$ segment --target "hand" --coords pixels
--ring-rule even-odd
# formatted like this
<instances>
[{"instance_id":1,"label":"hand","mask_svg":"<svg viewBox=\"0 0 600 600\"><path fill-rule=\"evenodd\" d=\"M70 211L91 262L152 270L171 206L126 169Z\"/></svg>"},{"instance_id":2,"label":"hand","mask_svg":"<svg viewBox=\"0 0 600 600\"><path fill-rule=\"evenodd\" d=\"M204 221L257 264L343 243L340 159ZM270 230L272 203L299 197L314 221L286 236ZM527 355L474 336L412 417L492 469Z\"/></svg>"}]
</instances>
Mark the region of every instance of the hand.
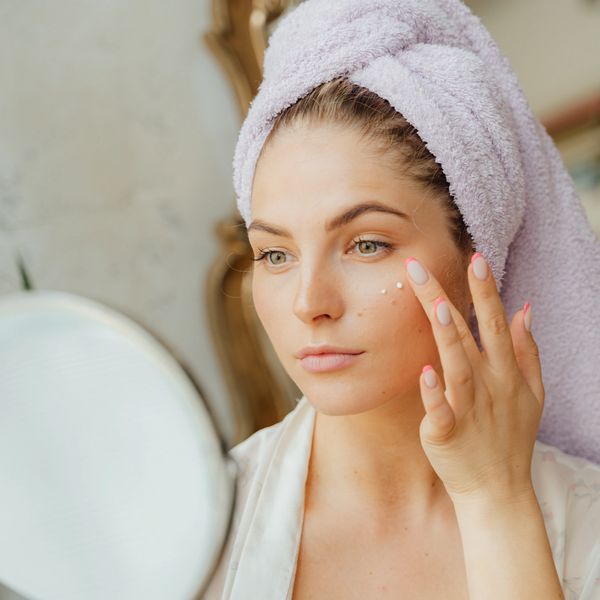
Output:
<instances>
[{"instance_id":1,"label":"hand","mask_svg":"<svg viewBox=\"0 0 600 600\"><path fill-rule=\"evenodd\" d=\"M517 312L509 326L493 274L480 253L474 253L468 269L468 280L476 315L483 352L478 347L465 320L448 298L438 281L421 265L422 281L427 274L429 278L420 285L408 276L412 288L430 320L440 357L445 389L432 366L426 366L420 378L420 388L426 414L420 425L420 440L427 457L454 503L486 500L513 502L532 497L531 464L535 440L544 405L544 392L538 348L531 333L524 326L524 308ZM419 263L411 257L404 262L409 274L419 274ZM476 258L480 267L487 271L485 280L478 279L473 271ZM427 386L426 379L438 379L434 388ZM439 319L448 316L449 324L443 325Z\"/></svg>"}]
</instances>

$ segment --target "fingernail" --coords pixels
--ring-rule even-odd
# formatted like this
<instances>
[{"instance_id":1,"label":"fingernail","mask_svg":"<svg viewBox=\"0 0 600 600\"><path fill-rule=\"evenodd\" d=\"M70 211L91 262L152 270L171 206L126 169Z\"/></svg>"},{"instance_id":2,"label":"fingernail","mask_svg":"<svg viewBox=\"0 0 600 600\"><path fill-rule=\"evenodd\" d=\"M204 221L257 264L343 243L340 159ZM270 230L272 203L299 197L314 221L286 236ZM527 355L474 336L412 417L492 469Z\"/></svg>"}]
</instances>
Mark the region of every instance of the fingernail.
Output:
<instances>
[{"instance_id":1,"label":"fingernail","mask_svg":"<svg viewBox=\"0 0 600 600\"><path fill-rule=\"evenodd\" d=\"M524 324L527 331L531 331L532 316L532 312L531 305L527 301L524 306Z\"/></svg>"},{"instance_id":2,"label":"fingernail","mask_svg":"<svg viewBox=\"0 0 600 600\"><path fill-rule=\"evenodd\" d=\"M431 388L435 388L437 384L437 378L436 374L431 365L426 365L423 369L422 373L424 374L424 380L427 387Z\"/></svg>"},{"instance_id":3,"label":"fingernail","mask_svg":"<svg viewBox=\"0 0 600 600\"><path fill-rule=\"evenodd\" d=\"M473 265L473 272L477 278L483 281L487 279L488 273L488 269L487 264L483 256L478 252L477 252L472 256L471 261Z\"/></svg>"},{"instance_id":4,"label":"fingernail","mask_svg":"<svg viewBox=\"0 0 600 600\"><path fill-rule=\"evenodd\" d=\"M451 315L448 304L442 296L439 296L434 302L434 306L437 318L439 322L443 325L449 325L451 321Z\"/></svg>"},{"instance_id":5,"label":"fingernail","mask_svg":"<svg viewBox=\"0 0 600 600\"><path fill-rule=\"evenodd\" d=\"M429 278L427 271L423 267L415 258L410 257L405 260L405 267L411 279L417 284L423 284L427 282Z\"/></svg>"}]
</instances>

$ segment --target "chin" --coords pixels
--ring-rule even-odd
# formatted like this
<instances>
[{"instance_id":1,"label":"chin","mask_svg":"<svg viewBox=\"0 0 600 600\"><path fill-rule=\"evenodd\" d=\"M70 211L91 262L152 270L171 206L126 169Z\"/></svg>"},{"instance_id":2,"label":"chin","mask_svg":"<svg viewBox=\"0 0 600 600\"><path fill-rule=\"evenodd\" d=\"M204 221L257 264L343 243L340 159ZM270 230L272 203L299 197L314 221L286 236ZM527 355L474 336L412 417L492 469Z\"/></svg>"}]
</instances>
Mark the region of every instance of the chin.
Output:
<instances>
[{"instance_id":1,"label":"chin","mask_svg":"<svg viewBox=\"0 0 600 600\"><path fill-rule=\"evenodd\" d=\"M318 412L328 416L346 416L358 414L374 409L386 403L388 396L383 390L378 392L374 386L367 386L370 391L364 393L359 389L363 386L343 384L339 381L335 383L313 382L303 385L297 384L310 403Z\"/></svg>"}]
</instances>

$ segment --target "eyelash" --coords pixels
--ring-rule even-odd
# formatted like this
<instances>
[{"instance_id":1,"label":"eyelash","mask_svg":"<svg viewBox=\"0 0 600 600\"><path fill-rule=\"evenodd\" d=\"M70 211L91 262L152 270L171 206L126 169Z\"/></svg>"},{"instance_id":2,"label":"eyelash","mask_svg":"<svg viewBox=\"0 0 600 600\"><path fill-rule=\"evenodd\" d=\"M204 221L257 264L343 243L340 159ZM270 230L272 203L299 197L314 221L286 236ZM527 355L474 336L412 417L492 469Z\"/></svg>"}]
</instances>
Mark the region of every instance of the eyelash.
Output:
<instances>
[{"instance_id":1,"label":"eyelash","mask_svg":"<svg viewBox=\"0 0 600 600\"><path fill-rule=\"evenodd\" d=\"M352 240L355 246L362 242L369 242L377 245L382 247L382 252L378 254L386 255L392 251L393 247L390 243L377 240L367 239L363 238L359 238L356 240ZM269 254L279 252L286 253L280 250L273 250L263 249L259 248L259 255L253 258L254 262L259 262L266 258ZM268 265L276 268L277 268L277 265ZM378 253L373 253L374 256Z\"/></svg>"}]
</instances>

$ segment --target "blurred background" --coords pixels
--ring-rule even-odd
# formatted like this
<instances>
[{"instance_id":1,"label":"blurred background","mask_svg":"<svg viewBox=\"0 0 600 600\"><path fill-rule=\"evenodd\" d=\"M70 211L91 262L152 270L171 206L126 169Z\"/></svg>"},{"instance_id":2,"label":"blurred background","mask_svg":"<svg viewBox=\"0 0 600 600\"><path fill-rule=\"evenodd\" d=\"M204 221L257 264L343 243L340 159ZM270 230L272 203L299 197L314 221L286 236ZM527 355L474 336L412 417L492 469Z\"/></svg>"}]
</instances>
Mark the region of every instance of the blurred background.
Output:
<instances>
[{"instance_id":1,"label":"blurred background","mask_svg":"<svg viewBox=\"0 0 600 600\"><path fill-rule=\"evenodd\" d=\"M278 18L296 3L282 0L128 0L56 0L49 2L0 0L0 295L24 289L59 289L93 298L134 318L163 341L196 381L228 448L254 431L283 417L298 391L274 366L268 345L247 305L247 283L240 276L249 265L232 186L232 158L239 127L260 78L261 52ZM600 236L600 0L473 0L467 3L486 25L510 61L533 108L555 140L573 176L594 227ZM272 366L272 379L254 379L262 361Z\"/></svg>"}]
</instances>

